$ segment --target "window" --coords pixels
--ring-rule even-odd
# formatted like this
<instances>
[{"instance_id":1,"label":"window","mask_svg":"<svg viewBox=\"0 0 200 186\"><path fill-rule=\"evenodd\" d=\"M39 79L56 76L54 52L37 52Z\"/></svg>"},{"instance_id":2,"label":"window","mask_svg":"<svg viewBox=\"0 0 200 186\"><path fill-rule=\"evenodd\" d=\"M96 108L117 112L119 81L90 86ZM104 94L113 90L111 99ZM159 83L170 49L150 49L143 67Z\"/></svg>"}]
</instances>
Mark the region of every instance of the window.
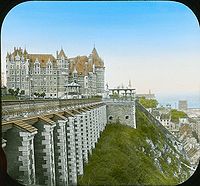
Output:
<instances>
[{"instance_id":1,"label":"window","mask_svg":"<svg viewBox=\"0 0 200 186\"><path fill-rule=\"evenodd\" d=\"M109 116L108 118L109 120L113 120L113 116Z\"/></svg>"},{"instance_id":2,"label":"window","mask_svg":"<svg viewBox=\"0 0 200 186\"><path fill-rule=\"evenodd\" d=\"M37 60L34 65L34 70L35 74L40 74L40 64Z\"/></svg>"},{"instance_id":3,"label":"window","mask_svg":"<svg viewBox=\"0 0 200 186\"><path fill-rule=\"evenodd\" d=\"M125 115L125 119L129 119L129 118L128 114L126 117Z\"/></svg>"},{"instance_id":4,"label":"window","mask_svg":"<svg viewBox=\"0 0 200 186\"><path fill-rule=\"evenodd\" d=\"M52 63L49 61L47 65L47 74L52 74Z\"/></svg>"}]
</instances>

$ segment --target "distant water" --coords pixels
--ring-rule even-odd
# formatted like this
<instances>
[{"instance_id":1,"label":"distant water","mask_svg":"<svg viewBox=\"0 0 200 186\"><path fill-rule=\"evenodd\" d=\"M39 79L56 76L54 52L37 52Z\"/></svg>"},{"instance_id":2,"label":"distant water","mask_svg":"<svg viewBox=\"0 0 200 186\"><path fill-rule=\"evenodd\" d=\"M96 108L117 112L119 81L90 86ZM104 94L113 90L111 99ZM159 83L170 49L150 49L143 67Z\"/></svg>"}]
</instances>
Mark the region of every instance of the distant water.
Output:
<instances>
[{"instance_id":1,"label":"distant water","mask_svg":"<svg viewBox=\"0 0 200 186\"><path fill-rule=\"evenodd\" d=\"M190 94L186 95L182 94L170 95L156 94L156 98L158 101L160 105L166 106L166 104L170 104L172 107L173 108L178 108L178 101L181 100L187 100L188 106L188 108L200 108L200 94Z\"/></svg>"}]
</instances>

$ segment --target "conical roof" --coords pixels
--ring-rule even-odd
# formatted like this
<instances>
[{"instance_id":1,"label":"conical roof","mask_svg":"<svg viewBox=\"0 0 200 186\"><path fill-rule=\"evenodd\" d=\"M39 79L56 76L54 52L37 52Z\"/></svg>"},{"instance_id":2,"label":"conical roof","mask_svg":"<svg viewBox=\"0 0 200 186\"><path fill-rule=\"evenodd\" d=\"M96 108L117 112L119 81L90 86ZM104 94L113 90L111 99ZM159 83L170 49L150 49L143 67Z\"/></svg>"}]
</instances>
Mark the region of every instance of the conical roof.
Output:
<instances>
[{"instance_id":1,"label":"conical roof","mask_svg":"<svg viewBox=\"0 0 200 186\"><path fill-rule=\"evenodd\" d=\"M92 51L92 55L91 53L93 64L95 64L96 67L104 67L104 65L103 61L99 56L95 47L94 47Z\"/></svg>"},{"instance_id":2,"label":"conical roof","mask_svg":"<svg viewBox=\"0 0 200 186\"><path fill-rule=\"evenodd\" d=\"M64 51L61 47L60 53L59 51L58 57L61 58L63 55L66 59L68 57L66 56Z\"/></svg>"},{"instance_id":3,"label":"conical roof","mask_svg":"<svg viewBox=\"0 0 200 186\"><path fill-rule=\"evenodd\" d=\"M92 51L92 56L95 57L99 58L99 56L95 47L94 47Z\"/></svg>"}]
</instances>

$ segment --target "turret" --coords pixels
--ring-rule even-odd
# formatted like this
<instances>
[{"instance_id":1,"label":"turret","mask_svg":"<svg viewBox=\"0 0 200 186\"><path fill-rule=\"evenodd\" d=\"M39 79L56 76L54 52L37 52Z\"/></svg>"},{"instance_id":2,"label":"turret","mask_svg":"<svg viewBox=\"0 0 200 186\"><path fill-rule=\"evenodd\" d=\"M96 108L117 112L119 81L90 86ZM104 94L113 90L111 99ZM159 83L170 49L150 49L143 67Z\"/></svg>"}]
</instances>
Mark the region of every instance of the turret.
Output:
<instances>
[{"instance_id":1,"label":"turret","mask_svg":"<svg viewBox=\"0 0 200 186\"><path fill-rule=\"evenodd\" d=\"M60 52L58 54L58 50L57 53L57 57L58 59L65 58L66 60L67 57L63 49L61 48Z\"/></svg>"}]
</instances>

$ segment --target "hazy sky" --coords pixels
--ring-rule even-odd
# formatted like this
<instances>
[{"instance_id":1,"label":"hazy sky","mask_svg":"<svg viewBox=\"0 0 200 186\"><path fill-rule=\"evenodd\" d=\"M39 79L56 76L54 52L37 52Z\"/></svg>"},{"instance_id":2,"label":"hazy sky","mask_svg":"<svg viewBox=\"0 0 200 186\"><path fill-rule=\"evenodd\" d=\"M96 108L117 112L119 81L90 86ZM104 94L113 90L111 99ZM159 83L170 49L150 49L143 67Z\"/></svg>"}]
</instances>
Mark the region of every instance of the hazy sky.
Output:
<instances>
[{"instance_id":1,"label":"hazy sky","mask_svg":"<svg viewBox=\"0 0 200 186\"><path fill-rule=\"evenodd\" d=\"M196 18L190 9L180 3L170 2L26 2L17 6L10 11L4 21L2 28L2 53L3 67L5 70L5 58L6 52L12 52L14 47L25 47L29 53L51 53L55 56L56 50L59 50L62 46L68 56L73 57L79 55L89 55L93 48L94 43L99 54L105 62L106 70L106 82L108 82L110 88L123 84L125 87L130 79L137 92L147 93L149 89L156 94L174 94L183 93L187 94L192 93L200 95L200 29Z\"/></svg>"}]
</instances>

